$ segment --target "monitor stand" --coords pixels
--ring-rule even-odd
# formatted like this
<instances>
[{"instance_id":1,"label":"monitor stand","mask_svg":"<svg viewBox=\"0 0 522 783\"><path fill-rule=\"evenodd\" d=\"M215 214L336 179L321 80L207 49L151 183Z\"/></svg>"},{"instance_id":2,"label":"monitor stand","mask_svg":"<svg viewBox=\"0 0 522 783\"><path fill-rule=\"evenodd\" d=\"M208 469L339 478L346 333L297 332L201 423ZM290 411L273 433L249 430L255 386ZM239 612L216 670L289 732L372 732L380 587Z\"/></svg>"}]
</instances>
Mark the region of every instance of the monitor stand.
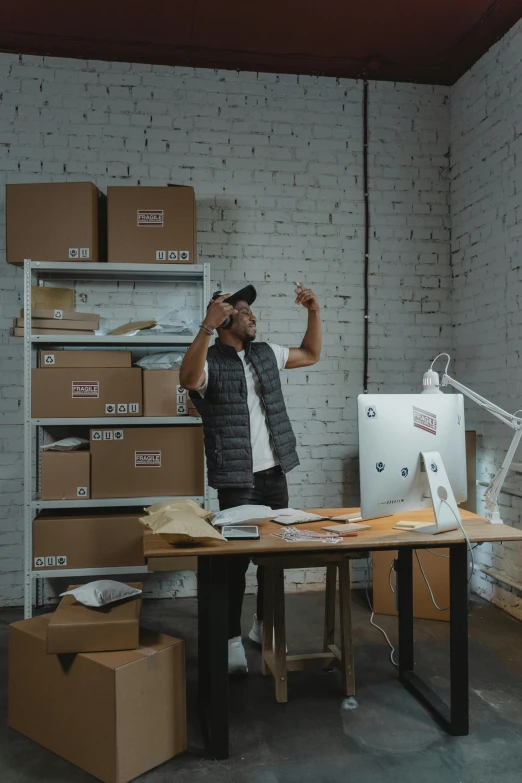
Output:
<instances>
[{"instance_id":1,"label":"monitor stand","mask_svg":"<svg viewBox=\"0 0 522 783\"><path fill-rule=\"evenodd\" d=\"M435 451L421 453L421 459L424 463L435 517L435 523L410 521L400 521L393 527L401 530L435 534L459 529L460 514L440 453Z\"/></svg>"}]
</instances>

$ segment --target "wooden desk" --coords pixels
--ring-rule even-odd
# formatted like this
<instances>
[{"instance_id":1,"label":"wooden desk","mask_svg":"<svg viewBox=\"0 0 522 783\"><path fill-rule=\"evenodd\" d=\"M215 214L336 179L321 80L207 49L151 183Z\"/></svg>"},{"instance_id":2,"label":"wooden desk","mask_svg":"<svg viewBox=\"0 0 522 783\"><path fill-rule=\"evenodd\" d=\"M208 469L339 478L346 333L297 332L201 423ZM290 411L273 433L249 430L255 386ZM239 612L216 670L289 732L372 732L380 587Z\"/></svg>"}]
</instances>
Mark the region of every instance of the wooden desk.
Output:
<instances>
[{"instance_id":1,"label":"wooden desk","mask_svg":"<svg viewBox=\"0 0 522 783\"><path fill-rule=\"evenodd\" d=\"M393 525L400 520L433 521L432 510L423 510L371 520L371 530L360 532L357 537L344 538L339 544L322 544L318 542L289 543L271 535L283 528L269 520L259 523L261 538L255 541L244 540L197 547L174 547L149 531L144 532L144 552L146 558L160 558L198 556L198 649L199 707L209 754L219 760L229 756L228 715L228 592L227 575L229 559L239 554L257 555L270 554L283 559L298 552L349 553L387 549L398 549L397 580L398 590L399 681L414 695L427 706L447 731L456 736L467 735L469 731L467 556L467 545L460 530L434 535L419 532L394 530ZM448 547L450 552L450 706L446 705L414 672L413 601L413 553L415 549ZM462 509L463 524L471 543L522 541L522 531L505 525L491 525L483 518ZM357 509L318 509L314 511L330 516L357 511ZM325 521L299 526L305 529L322 531Z\"/></svg>"}]
</instances>

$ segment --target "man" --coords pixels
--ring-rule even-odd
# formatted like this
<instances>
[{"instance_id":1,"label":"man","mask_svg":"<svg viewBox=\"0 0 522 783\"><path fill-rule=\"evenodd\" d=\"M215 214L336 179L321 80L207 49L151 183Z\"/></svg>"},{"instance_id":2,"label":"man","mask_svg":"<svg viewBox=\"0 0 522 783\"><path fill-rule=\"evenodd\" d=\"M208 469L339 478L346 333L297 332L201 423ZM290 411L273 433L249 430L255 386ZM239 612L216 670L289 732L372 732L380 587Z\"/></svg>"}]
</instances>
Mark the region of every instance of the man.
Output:
<instances>
[{"instance_id":1,"label":"man","mask_svg":"<svg viewBox=\"0 0 522 783\"><path fill-rule=\"evenodd\" d=\"M254 286L249 285L232 295L215 295L209 306L200 330L185 356L180 369L180 383L190 391L190 395L203 420L209 485L218 489L218 499L221 510L248 504L268 505L273 509L289 507L286 474L299 464L295 439L285 406L279 374L281 370L311 366L319 360L322 340L319 307L314 292L297 284L295 302L308 310L308 325L300 348L290 348L268 343L254 343L258 321L250 309L257 296ZM248 672L246 657L241 637L241 613L249 556L238 555L233 558L229 578L229 673L244 673ZM259 568L257 610L249 637L260 644L262 639L263 579ZM213 346L209 347L210 339L217 328L218 338Z\"/></svg>"}]
</instances>

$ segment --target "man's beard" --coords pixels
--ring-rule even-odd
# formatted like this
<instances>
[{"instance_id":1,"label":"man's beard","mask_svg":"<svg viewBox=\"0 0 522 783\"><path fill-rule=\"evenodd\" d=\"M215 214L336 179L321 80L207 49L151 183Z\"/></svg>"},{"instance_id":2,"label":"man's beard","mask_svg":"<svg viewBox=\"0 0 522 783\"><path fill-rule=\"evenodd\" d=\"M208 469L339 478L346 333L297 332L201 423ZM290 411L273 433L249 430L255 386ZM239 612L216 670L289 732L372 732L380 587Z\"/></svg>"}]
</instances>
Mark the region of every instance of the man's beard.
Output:
<instances>
[{"instance_id":1,"label":"man's beard","mask_svg":"<svg viewBox=\"0 0 522 783\"><path fill-rule=\"evenodd\" d=\"M256 337L256 334L252 335L251 335L247 333L244 342L247 343L255 341Z\"/></svg>"}]
</instances>

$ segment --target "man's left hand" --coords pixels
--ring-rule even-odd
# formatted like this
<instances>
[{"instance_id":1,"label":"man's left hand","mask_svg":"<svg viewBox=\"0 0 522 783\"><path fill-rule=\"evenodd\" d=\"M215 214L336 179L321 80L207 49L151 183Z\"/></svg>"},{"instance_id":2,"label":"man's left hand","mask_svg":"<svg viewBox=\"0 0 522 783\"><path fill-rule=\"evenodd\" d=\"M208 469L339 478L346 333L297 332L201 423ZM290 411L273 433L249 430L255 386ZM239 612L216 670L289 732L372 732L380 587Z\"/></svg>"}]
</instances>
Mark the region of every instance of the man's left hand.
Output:
<instances>
[{"instance_id":1,"label":"man's left hand","mask_svg":"<svg viewBox=\"0 0 522 783\"><path fill-rule=\"evenodd\" d=\"M296 300L296 304L300 304L304 307L310 311L315 311L319 310L319 307L316 295L310 288L299 287L294 290L297 296Z\"/></svg>"}]
</instances>

